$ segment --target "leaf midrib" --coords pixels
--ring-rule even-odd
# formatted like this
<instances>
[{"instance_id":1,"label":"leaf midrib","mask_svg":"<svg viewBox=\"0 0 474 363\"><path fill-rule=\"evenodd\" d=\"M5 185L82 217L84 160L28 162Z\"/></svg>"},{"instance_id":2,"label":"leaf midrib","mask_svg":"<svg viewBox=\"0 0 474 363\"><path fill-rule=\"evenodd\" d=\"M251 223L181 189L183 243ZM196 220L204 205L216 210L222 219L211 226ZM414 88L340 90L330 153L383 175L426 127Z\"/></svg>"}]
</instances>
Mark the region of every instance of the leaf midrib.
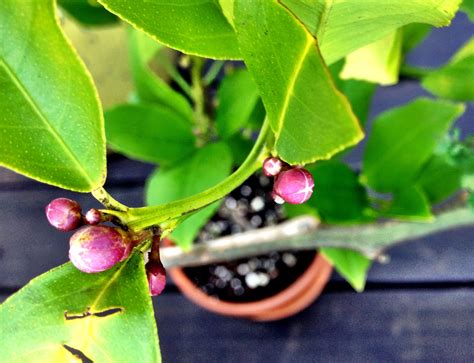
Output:
<instances>
[{"instance_id":1,"label":"leaf midrib","mask_svg":"<svg viewBox=\"0 0 474 363\"><path fill-rule=\"evenodd\" d=\"M95 311L97 306L103 297L110 287L117 279L121 274L126 265L129 263L130 259L128 259L122 263L122 264L108 281L104 287L100 291L97 296L92 303L90 307L89 307L91 311ZM81 347L81 351L91 344L88 344L90 340L94 341L95 339L92 329L93 324L90 321L94 320L89 317L88 319L83 319L84 322L83 327L83 338ZM100 348L100 344L96 344L109 361L111 361L107 353Z\"/></svg>"},{"instance_id":2,"label":"leaf midrib","mask_svg":"<svg viewBox=\"0 0 474 363\"><path fill-rule=\"evenodd\" d=\"M288 84L287 88L287 92L284 100L282 110L277 124L278 128L276 134L276 139L280 135L283 123L286 116L292 94L293 94L295 86L306 58L313 42L313 39L306 32L306 43L303 50L302 49L301 56L299 62L298 62L290 75Z\"/></svg>"},{"instance_id":3,"label":"leaf midrib","mask_svg":"<svg viewBox=\"0 0 474 363\"><path fill-rule=\"evenodd\" d=\"M0 57L0 66L3 66L12 81L17 88L25 98L27 102L30 106L32 110L36 113L41 121L45 124L46 128L53 136L65 152L75 165L89 185L93 185L93 182L75 154L74 154L70 148L61 137L57 130L49 123L46 117L27 91L26 87L25 87L9 65L6 62L3 57Z\"/></svg>"}]
</instances>

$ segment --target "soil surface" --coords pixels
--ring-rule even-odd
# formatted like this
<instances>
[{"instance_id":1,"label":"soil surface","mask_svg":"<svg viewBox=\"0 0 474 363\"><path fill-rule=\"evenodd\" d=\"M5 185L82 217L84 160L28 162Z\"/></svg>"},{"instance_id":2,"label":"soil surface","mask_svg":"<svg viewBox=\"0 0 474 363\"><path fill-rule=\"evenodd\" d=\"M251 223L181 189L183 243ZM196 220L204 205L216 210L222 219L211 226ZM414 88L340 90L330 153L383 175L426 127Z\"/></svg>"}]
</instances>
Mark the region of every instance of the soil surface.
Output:
<instances>
[{"instance_id":1,"label":"soil surface","mask_svg":"<svg viewBox=\"0 0 474 363\"><path fill-rule=\"evenodd\" d=\"M183 268L184 273L205 293L221 300L231 302L254 302L274 295L282 291L292 284L309 267L317 251L280 251L254 257L236 260L230 262L194 267ZM200 233L195 243L202 243L222 236L246 231L276 224L285 220L285 214L282 206L275 203L271 196L273 180L260 173L251 177L240 187L227 196L216 214Z\"/></svg>"}]
</instances>

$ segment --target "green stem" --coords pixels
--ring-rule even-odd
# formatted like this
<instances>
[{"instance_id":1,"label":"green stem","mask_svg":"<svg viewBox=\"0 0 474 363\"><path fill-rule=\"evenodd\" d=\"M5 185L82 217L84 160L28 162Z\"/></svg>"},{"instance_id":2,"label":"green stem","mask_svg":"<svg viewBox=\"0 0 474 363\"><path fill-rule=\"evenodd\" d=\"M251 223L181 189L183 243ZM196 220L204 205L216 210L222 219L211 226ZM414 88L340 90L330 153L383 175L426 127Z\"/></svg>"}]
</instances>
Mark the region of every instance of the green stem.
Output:
<instances>
[{"instance_id":1,"label":"green stem","mask_svg":"<svg viewBox=\"0 0 474 363\"><path fill-rule=\"evenodd\" d=\"M121 220L133 230L141 230L153 226L161 225L198 210L209 205L225 196L240 185L258 169L263 161L268 155L268 151L265 146L269 130L268 120L265 120L258 138L254 146L244 162L236 171L223 181L217 185L196 195L180 200L163 205L149 207L135 208L130 208L128 212L121 215Z\"/></svg>"},{"instance_id":2,"label":"green stem","mask_svg":"<svg viewBox=\"0 0 474 363\"><path fill-rule=\"evenodd\" d=\"M102 187L101 187L93 191L92 190L92 195L104 206L108 209L112 211L126 212L130 209L129 208L116 200Z\"/></svg>"},{"instance_id":3,"label":"green stem","mask_svg":"<svg viewBox=\"0 0 474 363\"><path fill-rule=\"evenodd\" d=\"M216 78L223 66L224 66L225 62L221 61L214 61L209 68L209 69L202 79L203 80L203 84L206 86L210 85Z\"/></svg>"},{"instance_id":4,"label":"green stem","mask_svg":"<svg viewBox=\"0 0 474 363\"><path fill-rule=\"evenodd\" d=\"M400 71L400 75L403 76L419 80L423 78L428 75L431 71L428 69L415 66L412 66L405 64L401 67Z\"/></svg>"},{"instance_id":5,"label":"green stem","mask_svg":"<svg viewBox=\"0 0 474 363\"><path fill-rule=\"evenodd\" d=\"M187 81L183 78L172 62L170 62L166 54L161 54L161 52L158 56L160 63L172 79L190 99L193 97L191 87Z\"/></svg>"},{"instance_id":6,"label":"green stem","mask_svg":"<svg viewBox=\"0 0 474 363\"><path fill-rule=\"evenodd\" d=\"M171 77L186 95L190 98L193 96L191 87L186 80L182 77L180 73L174 69L170 72Z\"/></svg>"},{"instance_id":7,"label":"green stem","mask_svg":"<svg viewBox=\"0 0 474 363\"><path fill-rule=\"evenodd\" d=\"M196 128L196 132L198 139L198 146L202 146L206 144L209 131L210 122L208 117L205 112L204 87L202 77L202 69L204 65L204 59L199 57L193 57L192 60L191 76L192 84L191 88L194 104L194 120Z\"/></svg>"}]
</instances>

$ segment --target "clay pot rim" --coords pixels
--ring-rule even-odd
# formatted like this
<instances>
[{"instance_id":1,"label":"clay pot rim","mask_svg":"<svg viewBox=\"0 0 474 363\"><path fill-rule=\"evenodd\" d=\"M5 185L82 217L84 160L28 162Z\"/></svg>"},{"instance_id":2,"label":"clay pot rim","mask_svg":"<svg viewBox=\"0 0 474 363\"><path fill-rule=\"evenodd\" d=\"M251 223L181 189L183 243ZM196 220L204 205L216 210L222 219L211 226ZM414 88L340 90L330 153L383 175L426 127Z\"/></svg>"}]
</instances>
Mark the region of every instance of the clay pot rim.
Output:
<instances>
[{"instance_id":1,"label":"clay pot rim","mask_svg":"<svg viewBox=\"0 0 474 363\"><path fill-rule=\"evenodd\" d=\"M329 263L321 254L317 252L313 260L305 272L294 281L289 287L274 295L266 298L259 301L242 303L221 301L206 294L196 286L192 282L183 271L181 268L173 268L169 269L169 273L178 287L187 297L198 305L208 310L224 315L236 317L242 317L260 321L265 321L281 319L295 314L304 309L318 297L329 279L332 271L332 267Z\"/></svg>"}]
</instances>

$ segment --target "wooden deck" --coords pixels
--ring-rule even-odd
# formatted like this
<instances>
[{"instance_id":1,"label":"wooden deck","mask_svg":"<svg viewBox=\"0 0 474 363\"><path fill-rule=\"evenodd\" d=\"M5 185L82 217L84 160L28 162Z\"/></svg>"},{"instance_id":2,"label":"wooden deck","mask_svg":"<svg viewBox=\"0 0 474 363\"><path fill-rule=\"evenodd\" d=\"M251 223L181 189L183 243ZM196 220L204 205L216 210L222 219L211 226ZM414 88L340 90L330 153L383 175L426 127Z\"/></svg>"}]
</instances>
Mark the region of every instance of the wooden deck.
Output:
<instances>
[{"instance_id":1,"label":"wooden deck","mask_svg":"<svg viewBox=\"0 0 474 363\"><path fill-rule=\"evenodd\" d=\"M169 362L389 362L407 361L444 362L474 362L474 228L465 228L444 233L396 247L389 251L390 263L386 265L375 264L369 275L366 292L356 294L340 277L335 274L319 300L308 309L295 317L274 323L257 323L222 317L207 312L189 302L171 284L162 296L154 299L164 361ZM69 196L78 200L85 209L97 205L89 195L70 193L34 182L6 170L0 170L0 302L34 277L67 260L68 235L57 232L46 223L43 208L51 199L61 196ZM112 156L109 161L108 191L119 200L132 206L142 205L144 179L153 168L149 165L132 162L117 156ZM446 60L453 51L473 33L474 27L462 16L454 22L453 28L445 31L438 30L413 57L422 64L436 65ZM376 95L372 115L396 104L401 104L424 93L415 82L405 81L398 86L382 89ZM473 132L474 109L472 103L459 125L465 131Z\"/></svg>"}]
</instances>

